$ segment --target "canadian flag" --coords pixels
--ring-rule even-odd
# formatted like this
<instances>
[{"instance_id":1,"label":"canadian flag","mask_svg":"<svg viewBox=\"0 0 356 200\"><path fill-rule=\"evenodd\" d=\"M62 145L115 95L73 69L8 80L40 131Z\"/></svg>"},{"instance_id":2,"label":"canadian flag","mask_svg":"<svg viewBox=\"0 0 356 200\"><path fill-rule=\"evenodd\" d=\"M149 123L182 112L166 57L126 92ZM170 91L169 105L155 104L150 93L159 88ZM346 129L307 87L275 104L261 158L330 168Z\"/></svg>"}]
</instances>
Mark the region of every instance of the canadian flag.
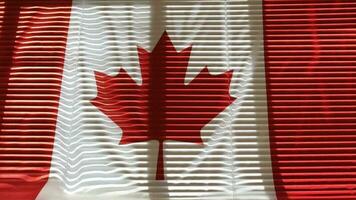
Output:
<instances>
[{"instance_id":1,"label":"canadian flag","mask_svg":"<svg viewBox=\"0 0 356 200\"><path fill-rule=\"evenodd\" d=\"M356 2L351 0L92 0L30 1L0 0L0 200L112 200L117 199L140 200L271 200L356 199Z\"/></svg>"}]
</instances>

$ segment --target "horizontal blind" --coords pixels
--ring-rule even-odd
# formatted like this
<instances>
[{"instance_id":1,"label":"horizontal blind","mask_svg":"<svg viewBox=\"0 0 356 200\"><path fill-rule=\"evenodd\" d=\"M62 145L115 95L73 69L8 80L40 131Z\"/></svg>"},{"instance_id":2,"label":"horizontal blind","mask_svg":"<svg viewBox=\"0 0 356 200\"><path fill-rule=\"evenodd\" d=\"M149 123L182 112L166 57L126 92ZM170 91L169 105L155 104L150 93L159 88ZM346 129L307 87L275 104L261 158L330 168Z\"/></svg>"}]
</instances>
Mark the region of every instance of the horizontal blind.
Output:
<instances>
[{"instance_id":1,"label":"horizontal blind","mask_svg":"<svg viewBox=\"0 0 356 200\"><path fill-rule=\"evenodd\" d=\"M242 0L80 0L52 2L42 0L24 1L0 1L0 197L17 200L108 199L152 199L156 200L209 199L355 199L354 154L354 71L355 3L351 0L339 1L333 0L291 1L273 0L256 1ZM183 88L192 88L189 92Z\"/></svg>"},{"instance_id":2,"label":"horizontal blind","mask_svg":"<svg viewBox=\"0 0 356 200\"><path fill-rule=\"evenodd\" d=\"M55 146L52 164L53 177L48 185L52 184L64 191L74 195L82 193L93 194L109 194L134 198L169 199L196 199L202 197L209 199L215 199L219 197L226 199L244 198L265 199L273 198L274 192L272 177L270 169L266 105L264 86L264 81L261 2L232 1L73 1L70 31L68 35L66 63L64 69L61 102L59 113L56 138L60 146ZM192 45L185 81L187 85L207 66L211 74L217 76L229 70L234 70L229 93L239 99L202 129L201 136L204 145L170 140L164 141L164 165L165 181L155 181L159 144L155 141L140 142L123 145L119 143L124 131L95 106L90 101L97 97L100 86L93 75L98 72L114 77L125 71L138 84L142 84L142 63L138 62L137 46L151 53L165 30L169 35L177 52ZM183 110L175 114L181 118L185 115Z\"/></svg>"},{"instance_id":3,"label":"horizontal blind","mask_svg":"<svg viewBox=\"0 0 356 200\"><path fill-rule=\"evenodd\" d=\"M355 199L356 195L355 190L355 159L356 154L355 143L356 118L355 105L355 75L356 69L355 44L356 34L355 29L356 1L326 1L322 0L302 1L282 1L266 0L264 4L265 16L265 33L267 82L269 103L271 147L274 170L274 177L277 195L281 199Z\"/></svg>"},{"instance_id":4,"label":"horizontal blind","mask_svg":"<svg viewBox=\"0 0 356 200\"><path fill-rule=\"evenodd\" d=\"M55 136L58 103L60 94L66 40L71 6L70 1L62 1L58 3L36 0L27 2L13 1L1 1L0 60L1 65L0 74L0 180L0 198L18 200L35 199L38 194L46 183L51 166L53 143Z\"/></svg>"}]
</instances>

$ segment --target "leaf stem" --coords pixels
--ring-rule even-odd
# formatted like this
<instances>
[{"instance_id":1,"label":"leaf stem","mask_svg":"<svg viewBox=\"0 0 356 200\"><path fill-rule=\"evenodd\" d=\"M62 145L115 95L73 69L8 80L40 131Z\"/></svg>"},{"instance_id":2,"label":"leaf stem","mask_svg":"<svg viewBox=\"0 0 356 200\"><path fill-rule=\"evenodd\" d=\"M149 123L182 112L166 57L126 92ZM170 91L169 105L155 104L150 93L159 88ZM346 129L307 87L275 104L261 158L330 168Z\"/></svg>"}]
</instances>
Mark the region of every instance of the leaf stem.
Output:
<instances>
[{"instance_id":1,"label":"leaf stem","mask_svg":"<svg viewBox=\"0 0 356 200\"><path fill-rule=\"evenodd\" d=\"M157 162L156 173L156 180L165 180L164 171L164 160L163 156L164 158L163 151L163 140L159 140L159 146Z\"/></svg>"}]
</instances>

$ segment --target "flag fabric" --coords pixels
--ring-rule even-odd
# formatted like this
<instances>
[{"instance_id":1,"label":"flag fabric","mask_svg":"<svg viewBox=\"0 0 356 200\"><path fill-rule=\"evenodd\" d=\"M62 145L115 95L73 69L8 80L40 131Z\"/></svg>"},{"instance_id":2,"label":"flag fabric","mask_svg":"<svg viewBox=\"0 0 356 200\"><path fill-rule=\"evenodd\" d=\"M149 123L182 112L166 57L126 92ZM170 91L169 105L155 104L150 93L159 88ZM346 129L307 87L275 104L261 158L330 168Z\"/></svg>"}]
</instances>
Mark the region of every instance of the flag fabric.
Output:
<instances>
[{"instance_id":1,"label":"flag fabric","mask_svg":"<svg viewBox=\"0 0 356 200\"><path fill-rule=\"evenodd\" d=\"M356 77L356 2L352 0L156 0L73 0L51 1L37 0L25 1L1 0L0 8L0 199L19 200L99 200L103 199L176 200L212 199L217 200L269 200L356 199L356 97L355 93Z\"/></svg>"}]
</instances>

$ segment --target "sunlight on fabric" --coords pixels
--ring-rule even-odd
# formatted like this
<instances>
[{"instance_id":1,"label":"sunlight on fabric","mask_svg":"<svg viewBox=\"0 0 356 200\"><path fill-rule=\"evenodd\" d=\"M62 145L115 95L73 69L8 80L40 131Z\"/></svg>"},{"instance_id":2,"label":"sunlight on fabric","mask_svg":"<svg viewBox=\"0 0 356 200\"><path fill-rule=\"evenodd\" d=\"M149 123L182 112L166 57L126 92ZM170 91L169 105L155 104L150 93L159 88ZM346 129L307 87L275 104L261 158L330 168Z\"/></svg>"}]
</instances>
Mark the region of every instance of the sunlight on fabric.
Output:
<instances>
[{"instance_id":1,"label":"sunlight on fabric","mask_svg":"<svg viewBox=\"0 0 356 200\"><path fill-rule=\"evenodd\" d=\"M275 199L270 159L264 71L262 24L262 1L230 1L127 0L123 1L109 0L75 0L62 3L31 3L19 5L17 25L13 23L15 42L13 55L8 55L10 69L8 73L9 79L6 90L5 120L1 128L7 132L5 144L11 146L11 151L5 156L15 156L4 160L14 172L19 163L26 166L23 170L34 170L41 175L32 177L31 181L40 179L44 186L38 195L33 194L37 200L55 200L146 199L154 200L213 199L225 200L238 199ZM27 173L13 175L20 179L26 180ZM4 9L0 3L0 17ZM121 98L121 102L114 101Z\"/></svg>"},{"instance_id":2,"label":"sunlight on fabric","mask_svg":"<svg viewBox=\"0 0 356 200\"><path fill-rule=\"evenodd\" d=\"M4 8L5 10L4 4L5 4L3 0L1 1L0 2L0 35L2 31L2 27L4 15Z\"/></svg>"}]
</instances>

